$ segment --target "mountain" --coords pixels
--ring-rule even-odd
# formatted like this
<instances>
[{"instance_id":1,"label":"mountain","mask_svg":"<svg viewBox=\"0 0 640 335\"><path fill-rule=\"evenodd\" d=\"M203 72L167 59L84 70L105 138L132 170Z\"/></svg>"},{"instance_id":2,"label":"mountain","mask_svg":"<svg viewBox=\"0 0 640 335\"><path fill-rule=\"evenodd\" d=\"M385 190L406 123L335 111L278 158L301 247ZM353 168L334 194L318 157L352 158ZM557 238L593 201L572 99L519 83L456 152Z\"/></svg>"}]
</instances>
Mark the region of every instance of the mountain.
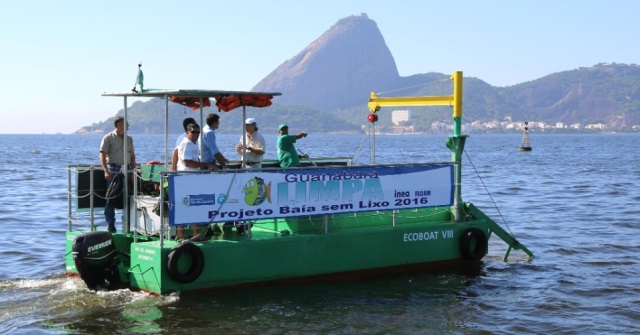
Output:
<instances>
[{"instance_id":1,"label":"mountain","mask_svg":"<svg viewBox=\"0 0 640 335\"><path fill-rule=\"evenodd\" d=\"M368 110L366 106L370 91L387 92L384 96L437 95L451 95L450 74L436 73L424 73L403 77L399 76L395 61L375 22L364 14L341 19L302 51L279 66L252 88L256 91L279 91L284 95L274 98L273 106L261 109L248 109L248 116L258 117L260 129L276 132L276 126L281 122L302 123L301 127L316 132L358 132L367 123ZM464 123L500 121L507 119L515 121L537 121L549 124L601 123L614 130L627 131L640 124L640 66L633 64L600 63L595 65L551 74L538 79L507 87L494 87L478 78L464 77ZM132 133L162 133L164 129L164 102L160 99L152 99L146 103L136 102L128 109ZM412 107L412 119L408 122L417 131L431 131L434 120L451 124L451 110L447 107ZM198 115L176 104L170 104L170 133L181 133L181 120L185 117ZM237 132L241 121L241 112L222 113L221 132ZM78 130L77 133L106 132L113 129L112 118ZM378 125L382 128L392 125L390 113L382 111ZM218 110L207 107L205 114Z\"/></svg>"},{"instance_id":2,"label":"mountain","mask_svg":"<svg viewBox=\"0 0 640 335\"><path fill-rule=\"evenodd\" d=\"M504 97L505 105L510 107L514 114L521 115L525 119L547 120L566 123L603 123L614 129L623 129L640 124L640 65L614 64L601 63L591 67L555 73L536 80L503 89L501 93Z\"/></svg>"},{"instance_id":3,"label":"mountain","mask_svg":"<svg viewBox=\"0 0 640 335\"><path fill-rule=\"evenodd\" d=\"M321 36L299 53L279 66L251 89L257 91L276 91L284 93L278 100L280 103L308 105L327 110L362 104L362 97L367 97L371 91L371 83L384 83L384 87L377 87L378 90L386 90L395 86L399 76L395 61L376 23L368 18L365 14L341 19Z\"/></svg>"}]
</instances>

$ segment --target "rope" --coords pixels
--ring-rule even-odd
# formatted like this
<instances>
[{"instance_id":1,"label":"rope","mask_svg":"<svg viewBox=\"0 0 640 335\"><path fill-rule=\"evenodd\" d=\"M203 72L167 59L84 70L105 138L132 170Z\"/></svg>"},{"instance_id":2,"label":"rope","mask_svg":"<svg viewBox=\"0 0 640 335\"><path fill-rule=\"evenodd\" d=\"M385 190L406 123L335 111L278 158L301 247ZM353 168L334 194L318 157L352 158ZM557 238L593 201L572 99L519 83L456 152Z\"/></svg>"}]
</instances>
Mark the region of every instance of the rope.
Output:
<instances>
[{"instance_id":1,"label":"rope","mask_svg":"<svg viewBox=\"0 0 640 335\"><path fill-rule=\"evenodd\" d=\"M359 157L360 152L363 146L365 140L368 135L366 131L363 136L362 140L355 156L353 160L353 165L355 165Z\"/></svg>"},{"instance_id":2,"label":"rope","mask_svg":"<svg viewBox=\"0 0 640 335\"><path fill-rule=\"evenodd\" d=\"M442 82L446 82L450 80L449 78L446 78L438 80L427 83L419 84L411 86L396 89L387 91L379 92L375 94L377 95L383 95L388 93L400 91L423 86L426 86Z\"/></svg>"},{"instance_id":3,"label":"rope","mask_svg":"<svg viewBox=\"0 0 640 335\"><path fill-rule=\"evenodd\" d=\"M465 149L465 154L478 178L480 181L486 192L489 196L495 208L498 212L500 217L512 236L516 236L511 232L511 230L503 216L501 212L488 189L485 184L468 154Z\"/></svg>"},{"instance_id":4,"label":"rope","mask_svg":"<svg viewBox=\"0 0 640 335\"><path fill-rule=\"evenodd\" d=\"M153 181L153 179L161 175L162 172L165 172L163 171L159 171L156 173L150 173L149 178L147 179L142 177L141 172L137 171L136 170L136 174L140 180L144 182L148 182Z\"/></svg>"},{"instance_id":5,"label":"rope","mask_svg":"<svg viewBox=\"0 0 640 335\"><path fill-rule=\"evenodd\" d=\"M75 185L77 188L67 191L68 196L74 199L83 199L92 195L98 198L105 200L109 200L114 199L118 197L123 193L124 189L123 187L120 188L120 192L116 195L109 197L106 196L108 189L106 191L104 196L102 196L98 193L94 191L86 194L82 196L76 195L78 185ZM67 167L67 169L73 172L77 175L78 173L76 168L71 168ZM119 172L114 176L112 177L112 181L118 175L123 173ZM141 177L139 172L135 172L138 177ZM113 181L109 186L113 185ZM84 170L87 171L92 171L90 170Z\"/></svg>"},{"instance_id":6,"label":"rope","mask_svg":"<svg viewBox=\"0 0 640 335\"><path fill-rule=\"evenodd\" d=\"M233 173L233 177L225 194L225 201L220 203L220 204L217 211L219 214L223 206L228 198L232 185L233 185L237 175L237 171ZM206 225L205 229L204 230L200 235L206 236L207 233L210 228L211 223L212 224L216 217L216 215L213 215L211 219ZM185 239L182 243L189 241L195 237L190 237L192 238Z\"/></svg>"},{"instance_id":7,"label":"rope","mask_svg":"<svg viewBox=\"0 0 640 335\"><path fill-rule=\"evenodd\" d=\"M375 128L374 123L370 123L370 148L370 164L376 164L375 159L375 151L376 147L375 140Z\"/></svg>"},{"instance_id":8,"label":"rope","mask_svg":"<svg viewBox=\"0 0 640 335\"><path fill-rule=\"evenodd\" d=\"M392 217L395 213L387 213L387 211L376 211L374 212L359 212L337 213L332 213L331 218L335 225L336 216L346 214L353 215L357 223L359 217L364 219L365 218L370 217L387 216ZM431 213L425 213L421 215L415 215L409 216L406 210L416 210L414 213L421 213L417 211L418 208L403 208L399 210L404 212L399 212L395 214L398 218L413 219L426 218L442 214L450 211L449 207L439 211L437 210ZM317 217L317 215L310 215L306 216L298 217L301 219L307 220L312 223L314 217Z\"/></svg>"}]
</instances>

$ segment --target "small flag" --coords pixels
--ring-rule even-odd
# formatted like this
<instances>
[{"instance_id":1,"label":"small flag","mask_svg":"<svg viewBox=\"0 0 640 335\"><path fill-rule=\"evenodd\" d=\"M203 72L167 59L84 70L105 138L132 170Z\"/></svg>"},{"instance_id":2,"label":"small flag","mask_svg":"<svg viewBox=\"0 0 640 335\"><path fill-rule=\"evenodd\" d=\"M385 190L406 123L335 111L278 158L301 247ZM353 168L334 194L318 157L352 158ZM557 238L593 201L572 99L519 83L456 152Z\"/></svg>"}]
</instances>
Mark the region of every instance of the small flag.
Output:
<instances>
[{"instance_id":1,"label":"small flag","mask_svg":"<svg viewBox=\"0 0 640 335\"><path fill-rule=\"evenodd\" d=\"M134 83L134 86L132 90L133 92L138 93L138 90L136 90L136 85L139 85L140 89L140 93L144 92L143 91L143 82L144 78L143 73L141 69L142 63L141 65L141 61L138 65L138 71L136 79Z\"/></svg>"}]
</instances>

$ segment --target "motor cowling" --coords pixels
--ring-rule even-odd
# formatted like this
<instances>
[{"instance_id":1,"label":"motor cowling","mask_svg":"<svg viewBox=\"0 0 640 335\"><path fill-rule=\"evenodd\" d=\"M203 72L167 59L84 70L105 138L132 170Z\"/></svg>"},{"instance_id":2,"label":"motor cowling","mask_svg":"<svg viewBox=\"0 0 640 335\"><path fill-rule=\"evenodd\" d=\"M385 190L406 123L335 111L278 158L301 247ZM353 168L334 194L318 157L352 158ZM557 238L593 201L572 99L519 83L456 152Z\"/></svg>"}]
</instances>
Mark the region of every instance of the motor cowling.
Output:
<instances>
[{"instance_id":1,"label":"motor cowling","mask_svg":"<svg viewBox=\"0 0 640 335\"><path fill-rule=\"evenodd\" d=\"M119 278L117 267L117 252L112 234L110 232L98 231L79 234L74 240L72 250L75 265L81 277L89 289L94 290L101 288L108 288L116 283Z\"/></svg>"}]
</instances>

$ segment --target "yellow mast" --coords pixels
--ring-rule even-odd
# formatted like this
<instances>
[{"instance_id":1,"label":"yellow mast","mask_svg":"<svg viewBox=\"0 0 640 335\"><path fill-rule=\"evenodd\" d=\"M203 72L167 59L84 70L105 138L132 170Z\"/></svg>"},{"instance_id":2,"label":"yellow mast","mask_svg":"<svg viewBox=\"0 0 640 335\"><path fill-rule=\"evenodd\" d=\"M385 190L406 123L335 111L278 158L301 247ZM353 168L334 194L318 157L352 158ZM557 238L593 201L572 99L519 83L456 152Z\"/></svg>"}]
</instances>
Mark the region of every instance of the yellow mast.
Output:
<instances>
[{"instance_id":1,"label":"yellow mast","mask_svg":"<svg viewBox=\"0 0 640 335\"><path fill-rule=\"evenodd\" d=\"M453 83L453 94L445 96L427 96L405 97L392 97L380 98L372 91L368 104L369 110L373 113L378 112L381 107L392 106L419 106L442 105L448 105L453 107L453 134L446 140L446 146L450 149L452 160L455 164L454 177L455 182L454 189L454 208L455 220L459 222L461 215L460 211L461 197L461 162L465 141L467 136L461 134L462 103L463 91L462 85L463 81L462 71L455 71L450 78Z\"/></svg>"}]
</instances>

